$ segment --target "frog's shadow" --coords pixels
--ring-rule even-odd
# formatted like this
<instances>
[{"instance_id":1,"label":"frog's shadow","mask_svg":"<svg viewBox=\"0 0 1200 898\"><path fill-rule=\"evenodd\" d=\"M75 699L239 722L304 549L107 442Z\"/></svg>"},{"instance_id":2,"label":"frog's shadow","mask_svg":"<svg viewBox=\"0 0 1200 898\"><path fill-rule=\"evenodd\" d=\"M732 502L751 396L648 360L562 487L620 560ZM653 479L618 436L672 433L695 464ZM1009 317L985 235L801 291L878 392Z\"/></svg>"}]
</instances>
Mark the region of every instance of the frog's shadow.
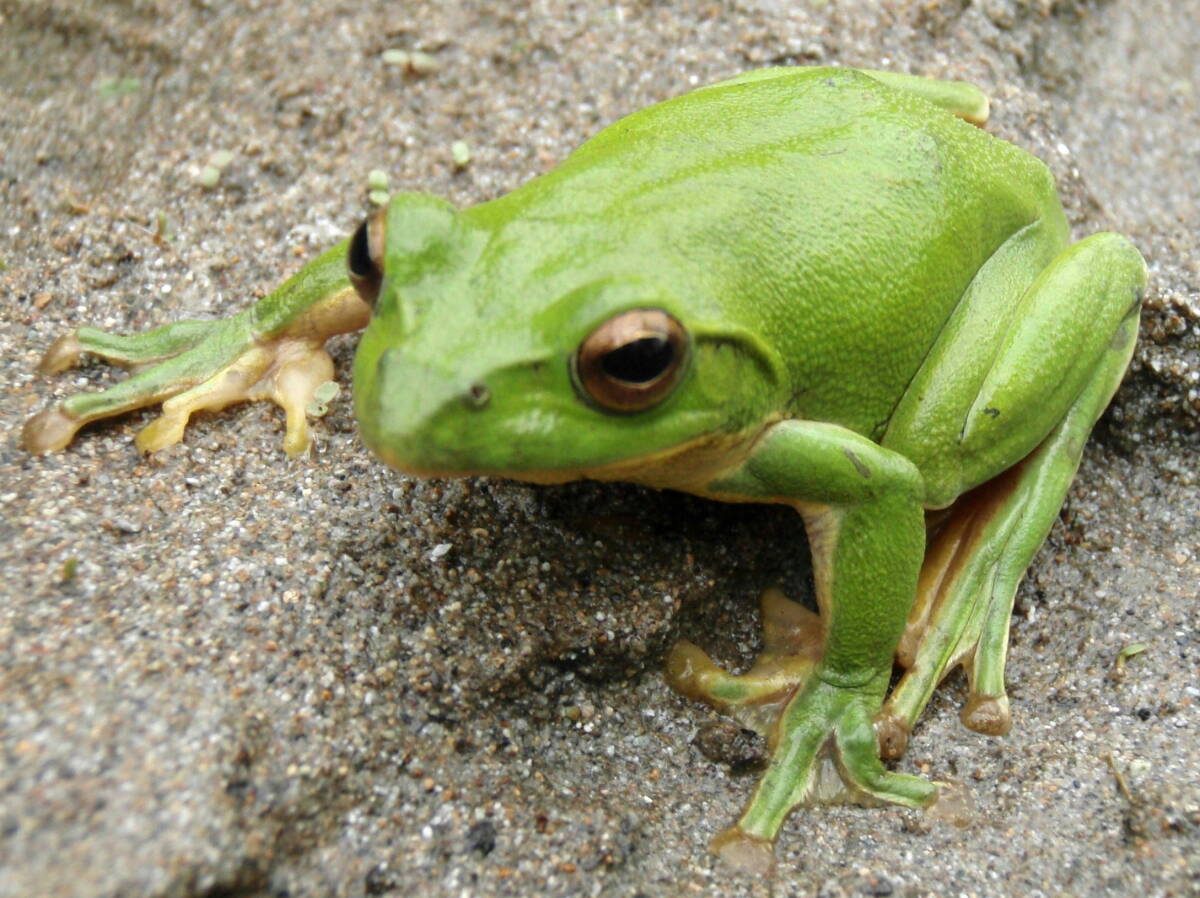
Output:
<instances>
[{"instance_id":1,"label":"frog's shadow","mask_svg":"<svg viewBox=\"0 0 1200 898\"><path fill-rule=\"evenodd\" d=\"M662 651L681 636L704 646L717 661L739 667L750 664L761 645L758 597L765 588L778 585L793 599L815 610L809 547L801 518L792 509L775 505L721 503L673 491L662 491L626 484L581 483L537 489L537 504L548 525L584 536L591 543L604 546L602 558L621 567L633 583L643 579L650 570L674 589L675 611Z\"/></svg>"}]
</instances>

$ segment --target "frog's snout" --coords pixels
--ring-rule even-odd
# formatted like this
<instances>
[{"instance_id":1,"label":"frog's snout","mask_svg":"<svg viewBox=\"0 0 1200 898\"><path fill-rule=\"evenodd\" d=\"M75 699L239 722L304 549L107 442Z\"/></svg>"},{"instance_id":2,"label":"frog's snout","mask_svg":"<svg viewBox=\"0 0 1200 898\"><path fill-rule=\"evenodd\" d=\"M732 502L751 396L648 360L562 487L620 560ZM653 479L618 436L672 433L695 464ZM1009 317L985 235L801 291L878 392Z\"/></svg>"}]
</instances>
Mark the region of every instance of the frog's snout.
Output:
<instances>
[{"instance_id":1,"label":"frog's snout","mask_svg":"<svg viewBox=\"0 0 1200 898\"><path fill-rule=\"evenodd\" d=\"M384 350L377 363L374 384L376 413L386 421L404 429L420 430L452 403L475 412L487 407L493 395L485 379L447 371L412 358L403 346Z\"/></svg>"},{"instance_id":2,"label":"frog's snout","mask_svg":"<svg viewBox=\"0 0 1200 898\"><path fill-rule=\"evenodd\" d=\"M375 362L373 376L363 377L355 386L356 409L362 435L369 448L391 467L420 475L461 473L478 465L480 426L477 414L493 405L493 390L479 372L451 372L412 355L405 347L393 347L383 351Z\"/></svg>"}]
</instances>

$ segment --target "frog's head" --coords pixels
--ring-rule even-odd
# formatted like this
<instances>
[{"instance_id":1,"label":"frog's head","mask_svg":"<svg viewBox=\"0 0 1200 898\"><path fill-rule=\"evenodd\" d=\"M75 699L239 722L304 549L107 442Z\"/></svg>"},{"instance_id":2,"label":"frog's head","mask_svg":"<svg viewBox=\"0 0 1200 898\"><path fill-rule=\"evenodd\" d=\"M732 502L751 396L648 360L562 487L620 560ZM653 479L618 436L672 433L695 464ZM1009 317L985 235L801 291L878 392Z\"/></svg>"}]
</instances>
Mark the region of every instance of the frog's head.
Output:
<instances>
[{"instance_id":1,"label":"frog's head","mask_svg":"<svg viewBox=\"0 0 1200 898\"><path fill-rule=\"evenodd\" d=\"M703 319L667 285L630 270L626 253L617 253L611 265L596 265L594 246L575 254L551 237L530 246L528 232L500 234L434 197L405 193L358 228L348 248L351 279L374 313L357 351L354 378L355 406L364 440L389 466L422 476L496 475L537 482L561 482L582 478L631 480L665 486L687 485L731 464L766 422L783 379L778 357L753 335L726 322Z\"/></svg>"}]
</instances>

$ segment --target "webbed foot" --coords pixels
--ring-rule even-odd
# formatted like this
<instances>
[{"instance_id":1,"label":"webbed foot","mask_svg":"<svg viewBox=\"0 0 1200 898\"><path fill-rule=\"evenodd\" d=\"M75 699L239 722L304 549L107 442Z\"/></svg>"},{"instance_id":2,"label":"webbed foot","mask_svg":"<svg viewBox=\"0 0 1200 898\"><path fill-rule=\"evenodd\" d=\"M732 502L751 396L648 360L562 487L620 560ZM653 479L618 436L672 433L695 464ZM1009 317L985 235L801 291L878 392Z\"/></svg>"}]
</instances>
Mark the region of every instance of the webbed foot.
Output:
<instances>
[{"instance_id":1,"label":"webbed foot","mask_svg":"<svg viewBox=\"0 0 1200 898\"><path fill-rule=\"evenodd\" d=\"M772 759L737 823L715 837L711 847L719 856L738 867L758 871L769 869L770 846L789 813L798 808L829 804L895 804L913 808L929 808L938 797L939 786L919 777L889 771L882 765L872 719L880 704L879 689L834 685L815 673L787 704L774 726Z\"/></svg>"},{"instance_id":2,"label":"webbed foot","mask_svg":"<svg viewBox=\"0 0 1200 898\"><path fill-rule=\"evenodd\" d=\"M768 589L761 597L764 649L749 671L738 676L721 669L700 649L686 640L677 643L667 660L667 682L679 693L705 702L768 738L772 758L739 822L716 835L710 848L729 864L746 872L765 873L773 866L773 841L786 816L797 807L841 803L877 804L890 803L922 808L934 801L938 786L919 778L887 771L882 764L872 719L880 704L883 689L832 685L818 673L825 638L820 616L785 598L778 589Z\"/></svg>"}]
</instances>

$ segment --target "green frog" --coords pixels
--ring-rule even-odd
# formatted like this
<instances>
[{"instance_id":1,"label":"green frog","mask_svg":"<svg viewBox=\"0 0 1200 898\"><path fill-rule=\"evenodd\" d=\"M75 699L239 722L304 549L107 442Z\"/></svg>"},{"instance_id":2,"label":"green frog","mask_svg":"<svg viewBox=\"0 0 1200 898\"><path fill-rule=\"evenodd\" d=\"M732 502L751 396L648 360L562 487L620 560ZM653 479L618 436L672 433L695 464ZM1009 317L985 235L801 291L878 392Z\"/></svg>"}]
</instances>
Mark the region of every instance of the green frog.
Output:
<instances>
[{"instance_id":1,"label":"green frog","mask_svg":"<svg viewBox=\"0 0 1200 898\"><path fill-rule=\"evenodd\" d=\"M285 450L296 456L310 443L305 408L334 371L323 344L333 335L363 329L354 366L354 407L364 443L389 466L422 477L496 476L547 484L586 479L629 481L725 501L787 504L802 516L811 545L818 614L772 590L763 594L764 652L750 670L737 676L719 668L697 646L680 642L666 661L672 685L751 724L767 737L771 756L738 821L714 837L713 849L737 867L768 870L780 825L798 807L835 800L931 807L943 786L884 766L900 754L936 684L958 664L967 670L970 694L960 717L973 730L1000 735L1011 726L1003 674L1014 591L1062 505L1089 432L1124 375L1136 338L1146 266L1129 239L1101 232L1073 244L1051 175L1035 157L984 132L988 101L973 85L844 68L775 68L756 71L639 111L605 128L556 168L506 195L461 211L433 196L403 193L262 300L227 320L180 322L140 336L115 336L83 326L50 348L41 370L61 371L87 352L140 371L109 390L71 397L27 422L23 442L32 453L61 449L86 422L161 401L163 414L137 436L138 447L152 452L181 439L190 414L247 399L272 399L287 412ZM894 662L905 672L889 691Z\"/></svg>"}]
</instances>

